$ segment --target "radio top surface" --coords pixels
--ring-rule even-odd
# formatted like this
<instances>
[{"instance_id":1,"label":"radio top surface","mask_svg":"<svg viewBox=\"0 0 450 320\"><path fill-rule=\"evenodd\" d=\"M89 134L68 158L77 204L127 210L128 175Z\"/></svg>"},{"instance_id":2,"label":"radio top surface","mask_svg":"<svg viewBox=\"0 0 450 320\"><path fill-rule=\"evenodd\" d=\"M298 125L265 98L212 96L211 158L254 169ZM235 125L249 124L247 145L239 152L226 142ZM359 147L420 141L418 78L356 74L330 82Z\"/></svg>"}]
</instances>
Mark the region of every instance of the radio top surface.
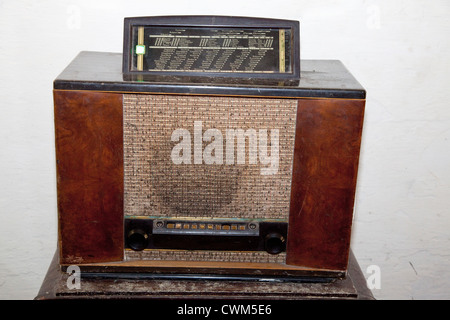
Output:
<instances>
[{"instance_id":1,"label":"radio top surface","mask_svg":"<svg viewBox=\"0 0 450 320\"><path fill-rule=\"evenodd\" d=\"M74 59L54 81L54 89L67 90L87 90L117 92L195 94L273 97L300 98L332 98L355 99L365 99L366 91L339 60L301 60L301 75L298 82L288 84L277 81L261 82L260 79L250 77L244 82L240 79L216 79L212 78L205 82L195 78L171 76L155 77L151 80L127 80L123 73L122 66L122 53L82 51Z\"/></svg>"}]
</instances>

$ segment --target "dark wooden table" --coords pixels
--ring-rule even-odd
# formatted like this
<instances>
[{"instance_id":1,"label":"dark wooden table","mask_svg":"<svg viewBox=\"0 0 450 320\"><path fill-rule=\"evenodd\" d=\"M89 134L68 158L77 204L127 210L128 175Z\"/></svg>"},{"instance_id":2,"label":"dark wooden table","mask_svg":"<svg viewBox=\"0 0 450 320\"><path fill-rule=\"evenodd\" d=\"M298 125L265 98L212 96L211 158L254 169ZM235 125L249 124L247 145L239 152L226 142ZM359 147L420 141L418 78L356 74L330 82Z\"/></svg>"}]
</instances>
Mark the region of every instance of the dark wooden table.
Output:
<instances>
[{"instance_id":1,"label":"dark wooden table","mask_svg":"<svg viewBox=\"0 0 450 320\"><path fill-rule=\"evenodd\" d=\"M245 299L284 300L329 299L371 300L375 298L367 287L365 278L352 252L349 261L349 268L346 278L324 283L318 282L274 282L234 280L233 281L225 280L176 279L141 279L119 278L101 278L81 277L80 284L80 289L69 289L67 285L69 274L60 270L57 253L55 254L39 292L35 300L61 299L128 299L132 298L147 299Z\"/></svg>"}]
</instances>

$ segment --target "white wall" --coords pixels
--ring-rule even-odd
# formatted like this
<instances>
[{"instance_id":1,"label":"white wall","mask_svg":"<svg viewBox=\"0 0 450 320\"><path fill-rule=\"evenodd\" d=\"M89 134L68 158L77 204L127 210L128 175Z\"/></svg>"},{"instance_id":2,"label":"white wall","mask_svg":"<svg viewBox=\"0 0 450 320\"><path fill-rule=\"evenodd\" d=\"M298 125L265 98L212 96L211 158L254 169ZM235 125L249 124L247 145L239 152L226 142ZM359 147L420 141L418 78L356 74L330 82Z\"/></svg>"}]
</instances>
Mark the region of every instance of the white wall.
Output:
<instances>
[{"instance_id":1,"label":"white wall","mask_svg":"<svg viewBox=\"0 0 450 320\"><path fill-rule=\"evenodd\" d=\"M301 56L310 59L340 59L368 91L352 246L364 272L369 265L379 266L381 273L381 288L372 290L377 299L450 299L450 215L450 111L447 94L450 83L450 41L450 2L446 0L340 1L336 0L318 1L291 0L279 1L182 1L71 1L67 0L27 1L0 1L0 299L32 299L38 291L56 247L57 232L52 94L52 81L81 50L122 52L122 22L124 17L148 15L206 14L250 16L301 20Z\"/></svg>"}]
</instances>

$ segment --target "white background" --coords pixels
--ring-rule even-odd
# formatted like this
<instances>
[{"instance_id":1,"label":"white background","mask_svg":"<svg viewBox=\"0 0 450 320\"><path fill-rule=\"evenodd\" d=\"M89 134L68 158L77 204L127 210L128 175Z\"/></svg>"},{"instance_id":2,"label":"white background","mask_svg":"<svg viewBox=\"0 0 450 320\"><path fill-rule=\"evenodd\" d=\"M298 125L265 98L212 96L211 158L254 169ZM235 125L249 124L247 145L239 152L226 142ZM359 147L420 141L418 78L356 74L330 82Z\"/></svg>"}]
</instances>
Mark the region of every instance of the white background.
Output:
<instances>
[{"instance_id":1,"label":"white background","mask_svg":"<svg viewBox=\"0 0 450 320\"><path fill-rule=\"evenodd\" d=\"M271 1L183 1L55 1L0 1L0 280L0 299L32 299L36 296L56 248L57 228L52 82L80 50L122 52L123 17L161 15L235 15L299 20L301 24L301 57L305 59L337 59L342 61L368 92L352 242L354 252L366 277L371 276L366 271L370 265L379 266L381 273L380 289L372 289L377 299L450 299L450 111L448 99L450 80L450 0L338 1L303 1L297 0Z\"/></svg>"}]
</instances>

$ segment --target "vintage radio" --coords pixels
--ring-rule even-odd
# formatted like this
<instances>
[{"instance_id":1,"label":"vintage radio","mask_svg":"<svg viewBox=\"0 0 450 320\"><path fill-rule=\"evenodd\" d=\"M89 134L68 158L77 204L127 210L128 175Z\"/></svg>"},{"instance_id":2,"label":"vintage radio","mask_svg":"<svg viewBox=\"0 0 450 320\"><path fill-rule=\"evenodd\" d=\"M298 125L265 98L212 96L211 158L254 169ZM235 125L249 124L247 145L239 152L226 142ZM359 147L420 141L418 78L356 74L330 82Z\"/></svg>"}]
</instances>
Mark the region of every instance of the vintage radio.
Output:
<instances>
[{"instance_id":1,"label":"vintage radio","mask_svg":"<svg viewBox=\"0 0 450 320\"><path fill-rule=\"evenodd\" d=\"M54 112L55 120L60 266L79 265L83 272L134 273L171 276L275 277L293 279L308 277L332 278L344 276L347 268L366 92L338 60L302 60L300 73L299 22L282 20L228 17L178 17L125 18L124 53L120 54L100 52L81 52L54 81Z\"/></svg>"}]
</instances>

